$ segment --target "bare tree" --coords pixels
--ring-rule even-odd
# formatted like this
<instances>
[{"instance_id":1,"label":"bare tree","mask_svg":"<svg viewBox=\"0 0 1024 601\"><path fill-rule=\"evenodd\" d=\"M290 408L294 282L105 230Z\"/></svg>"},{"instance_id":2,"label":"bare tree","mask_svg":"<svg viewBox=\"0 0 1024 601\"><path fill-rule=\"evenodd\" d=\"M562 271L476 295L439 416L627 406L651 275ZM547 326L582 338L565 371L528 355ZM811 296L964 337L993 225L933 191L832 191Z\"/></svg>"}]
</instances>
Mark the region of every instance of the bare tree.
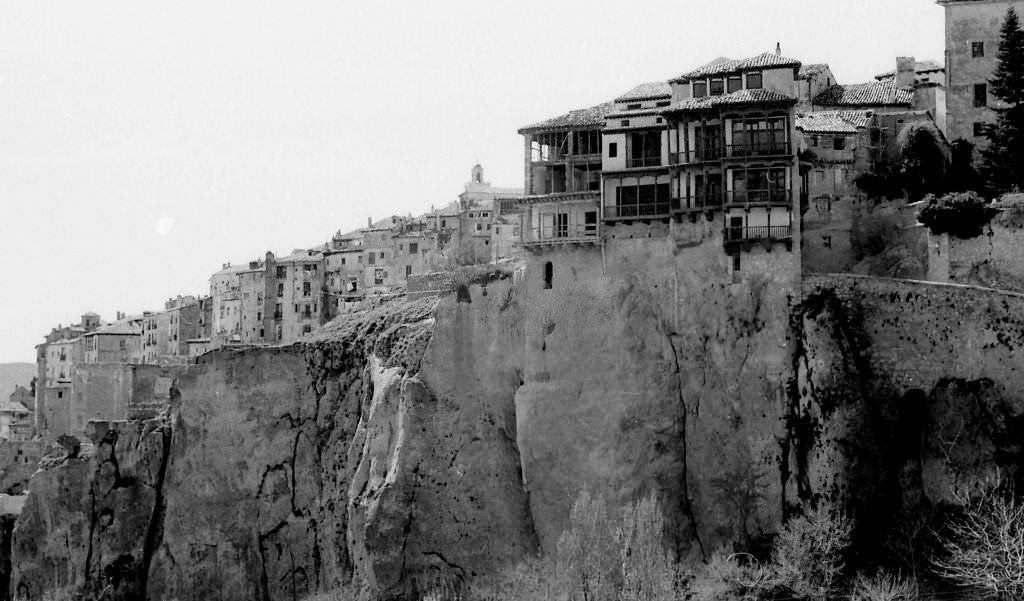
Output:
<instances>
[{"instance_id":1,"label":"bare tree","mask_svg":"<svg viewBox=\"0 0 1024 601\"><path fill-rule=\"evenodd\" d=\"M623 583L619 598L622 601L669 601L675 598L674 592L677 571L672 557L665 549L664 540L664 519L660 508L653 495L641 501L625 512L623 523L620 533L620 549L622 564Z\"/></svg>"},{"instance_id":2,"label":"bare tree","mask_svg":"<svg viewBox=\"0 0 1024 601\"><path fill-rule=\"evenodd\" d=\"M842 574L845 566L843 555L850 542L852 522L848 517L825 506L819 507L789 521L777 535L768 576L769 584L787 589L798 599L827 599L832 593L834 584Z\"/></svg>"},{"instance_id":3,"label":"bare tree","mask_svg":"<svg viewBox=\"0 0 1024 601\"><path fill-rule=\"evenodd\" d=\"M955 493L963 514L950 521L944 531L937 534L944 554L931 560L938 574L964 587L978 589L1000 599L1019 599L1024 597L1024 505L1015 498L1012 487L1001 484L998 477L978 486L973 491Z\"/></svg>"}]
</instances>

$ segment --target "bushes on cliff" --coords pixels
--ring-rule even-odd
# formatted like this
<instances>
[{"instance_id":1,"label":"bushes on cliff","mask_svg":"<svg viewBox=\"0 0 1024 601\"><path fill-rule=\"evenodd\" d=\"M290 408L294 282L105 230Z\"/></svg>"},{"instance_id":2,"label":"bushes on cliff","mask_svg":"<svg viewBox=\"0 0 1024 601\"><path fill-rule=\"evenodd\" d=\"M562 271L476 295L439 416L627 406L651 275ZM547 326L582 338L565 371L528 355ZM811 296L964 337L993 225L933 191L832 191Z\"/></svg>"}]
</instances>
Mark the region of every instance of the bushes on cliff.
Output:
<instances>
[{"instance_id":1,"label":"bushes on cliff","mask_svg":"<svg viewBox=\"0 0 1024 601\"><path fill-rule=\"evenodd\" d=\"M982 229L999 212L975 192L945 194L939 198L929 194L925 199L926 204L919 214L918 220L934 234L947 233L962 239L968 239L981 235Z\"/></svg>"},{"instance_id":2,"label":"bushes on cliff","mask_svg":"<svg viewBox=\"0 0 1024 601\"><path fill-rule=\"evenodd\" d=\"M953 518L939 536L943 552L932 561L939 575L962 587L984 591L1001 599L1024 599L1024 503L1017 498L1012 487L1003 484L997 479L980 486L970 493L958 495L961 513L959 517Z\"/></svg>"}]
</instances>

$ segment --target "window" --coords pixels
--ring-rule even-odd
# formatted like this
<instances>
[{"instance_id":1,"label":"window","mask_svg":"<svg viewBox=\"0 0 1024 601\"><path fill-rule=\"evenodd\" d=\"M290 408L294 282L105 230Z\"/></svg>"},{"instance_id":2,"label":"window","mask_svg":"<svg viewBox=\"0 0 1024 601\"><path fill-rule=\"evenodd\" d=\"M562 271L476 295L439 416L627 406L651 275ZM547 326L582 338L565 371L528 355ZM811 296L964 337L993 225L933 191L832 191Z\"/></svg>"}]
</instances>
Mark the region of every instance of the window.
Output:
<instances>
[{"instance_id":1,"label":"window","mask_svg":"<svg viewBox=\"0 0 1024 601\"><path fill-rule=\"evenodd\" d=\"M296 304L295 303L294 309L295 307L295 312L298 313L300 312L300 305ZM308 304L307 307L308 309Z\"/></svg>"},{"instance_id":2,"label":"window","mask_svg":"<svg viewBox=\"0 0 1024 601\"><path fill-rule=\"evenodd\" d=\"M738 75L733 76L729 76L727 79L727 91L730 93L738 91L742 89L742 76Z\"/></svg>"},{"instance_id":3,"label":"window","mask_svg":"<svg viewBox=\"0 0 1024 601\"><path fill-rule=\"evenodd\" d=\"M824 235L823 237L822 235L822 246L825 248L831 248L832 246L832 237L828 235Z\"/></svg>"},{"instance_id":4,"label":"window","mask_svg":"<svg viewBox=\"0 0 1024 601\"><path fill-rule=\"evenodd\" d=\"M587 235L596 235L597 229L597 211L587 211L584 215L584 233Z\"/></svg>"},{"instance_id":5,"label":"window","mask_svg":"<svg viewBox=\"0 0 1024 601\"><path fill-rule=\"evenodd\" d=\"M278 297L282 297L284 292L284 287L283 283L278 283L277 294Z\"/></svg>"},{"instance_id":6,"label":"window","mask_svg":"<svg viewBox=\"0 0 1024 601\"><path fill-rule=\"evenodd\" d=\"M257 321L262 321L262 312L257 312Z\"/></svg>"},{"instance_id":7,"label":"window","mask_svg":"<svg viewBox=\"0 0 1024 601\"><path fill-rule=\"evenodd\" d=\"M303 282L303 296L307 296L307 297L311 295L311 283L309 282Z\"/></svg>"},{"instance_id":8,"label":"window","mask_svg":"<svg viewBox=\"0 0 1024 601\"><path fill-rule=\"evenodd\" d=\"M741 253L737 252L732 255L732 270L735 272L739 272L741 268Z\"/></svg>"},{"instance_id":9,"label":"window","mask_svg":"<svg viewBox=\"0 0 1024 601\"><path fill-rule=\"evenodd\" d=\"M410 255L414 255L418 253L418 243L410 243L409 246L409 253Z\"/></svg>"},{"instance_id":10,"label":"window","mask_svg":"<svg viewBox=\"0 0 1024 601\"><path fill-rule=\"evenodd\" d=\"M382 261L385 257L385 254L383 251L379 253L379 257Z\"/></svg>"},{"instance_id":11,"label":"window","mask_svg":"<svg viewBox=\"0 0 1024 601\"><path fill-rule=\"evenodd\" d=\"M346 264L346 258L344 257L342 257L340 262L342 266Z\"/></svg>"},{"instance_id":12,"label":"window","mask_svg":"<svg viewBox=\"0 0 1024 601\"><path fill-rule=\"evenodd\" d=\"M608 153L609 158L616 158L617 156L617 143L613 142L609 144L609 155Z\"/></svg>"},{"instance_id":13,"label":"window","mask_svg":"<svg viewBox=\"0 0 1024 601\"><path fill-rule=\"evenodd\" d=\"M974 98L973 103L974 107L985 107L987 104L987 84L983 83L979 84L975 84L973 89L974 91Z\"/></svg>"},{"instance_id":14,"label":"window","mask_svg":"<svg viewBox=\"0 0 1024 601\"><path fill-rule=\"evenodd\" d=\"M368 259L368 264L375 264L376 262L376 255L373 253L371 253L367 255Z\"/></svg>"},{"instance_id":15,"label":"window","mask_svg":"<svg viewBox=\"0 0 1024 601\"><path fill-rule=\"evenodd\" d=\"M620 124L622 127L626 127L629 126L630 122L629 120L622 120L621 119Z\"/></svg>"},{"instance_id":16,"label":"window","mask_svg":"<svg viewBox=\"0 0 1024 601\"><path fill-rule=\"evenodd\" d=\"M482 224L480 223L476 223L475 226L476 231L478 232L482 231Z\"/></svg>"},{"instance_id":17,"label":"window","mask_svg":"<svg viewBox=\"0 0 1024 601\"><path fill-rule=\"evenodd\" d=\"M710 82L710 96L718 96L724 94L724 80L720 79L712 79Z\"/></svg>"},{"instance_id":18,"label":"window","mask_svg":"<svg viewBox=\"0 0 1024 601\"><path fill-rule=\"evenodd\" d=\"M818 145L818 137L815 135L811 135L809 141L809 146L813 147L817 147Z\"/></svg>"},{"instance_id":19,"label":"window","mask_svg":"<svg viewBox=\"0 0 1024 601\"><path fill-rule=\"evenodd\" d=\"M984 41L978 41L976 42L971 42L971 53L973 58L979 58L985 56L984 47Z\"/></svg>"},{"instance_id":20,"label":"window","mask_svg":"<svg viewBox=\"0 0 1024 601\"><path fill-rule=\"evenodd\" d=\"M659 101L656 103L656 107L665 107L671 105L670 101Z\"/></svg>"},{"instance_id":21,"label":"window","mask_svg":"<svg viewBox=\"0 0 1024 601\"><path fill-rule=\"evenodd\" d=\"M447 223L445 219L442 219L441 222L441 226L442 228L446 228L447 227Z\"/></svg>"},{"instance_id":22,"label":"window","mask_svg":"<svg viewBox=\"0 0 1024 601\"><path fill-rule=\"evenodd\" d=\"M701 81L699 82L692 82L692 95L694 98L707 97L707 81Z\"/></svg>"},{"instance_id":23,"label":"window","mask_svg":"<svg viewBox=\"0 0 1024 601\"><path fill-rule=\"evenodd\" d=\"M553 265L551 261L545 263L544 278L544 289L551 289L553 281Z\"/></svg>"},{"instance_id":24,"label":"window","mask_svg":"<svg viewBox=\"0 0 1024 601\"><path fill-rule=\"evenodd\" d=\"M400 243L398 246L398 250L401 251L403 250L404 245Z\"/></svg>"},{"instance_id":25,"label":"window","mask_svg":"<svg viewBox=\"0 0 1024 601\"><path fill-rule=\"evenodd\" d=\"M636 110L641 108L641 104L640 103L636 103L634 104L628 104L626 108L628 109L626 110Z\"/></svg>"},{"instance_id":26,"label":"window","mask_svg":"<svg viewBox=\"0 0 1024 601\"><path fill-rule=\"evenodd\" d=\"M285 266L277 266L276 271L276 277L279 278L285 278L287 275L287 270Z\"/></svg>"},{"instance_id":27,"label":"window","mask_svg":"<svg viewBox=\"0 0 1024 601\"><path fill-rule=\"evenodd\" d=\"M841 136L836 136L833 141L833 150L845 150L845 138Z\"/></svg>"},{"instance_id":28,"label":"window","mask_svg":"<svg viewBox=\"0 0 1024 601\"><path fill-rule=\"evenodd\" d=\"M412 266L410 265L406 265L405 272L406 278L407 278L412 275Z\"/></svg>"},{"instance_id":29,"label":"window","mask_svg":"<svg viewBox=\"0 0 1024 601\"><path fill-rule=\"evenodd\" d=\"M972 133L974 137L980 137L985 135L985 123L981 122L973 122L973 129Z\"/></svg>"},{"instance_id":30,"label":"window","mask_svg":"<svg viewBox=\"0 0 1024 601\"><path fill-rule=\"evenodd\" d=\"M309 325L305 325L304 327L303 325L303 334L307 334L311 333L312 329L313 328Z\"/></svg>"},{"instance_id":31,"label":"window","mask_svg":"<svg viewBox=\"0 0 1024 601\"><path fill-rule=\"evenodd\" d=\"M746 89L761 89L763 86L763 78L762 73L748 73L746 76Z\"/></svg>"}]
</instances>

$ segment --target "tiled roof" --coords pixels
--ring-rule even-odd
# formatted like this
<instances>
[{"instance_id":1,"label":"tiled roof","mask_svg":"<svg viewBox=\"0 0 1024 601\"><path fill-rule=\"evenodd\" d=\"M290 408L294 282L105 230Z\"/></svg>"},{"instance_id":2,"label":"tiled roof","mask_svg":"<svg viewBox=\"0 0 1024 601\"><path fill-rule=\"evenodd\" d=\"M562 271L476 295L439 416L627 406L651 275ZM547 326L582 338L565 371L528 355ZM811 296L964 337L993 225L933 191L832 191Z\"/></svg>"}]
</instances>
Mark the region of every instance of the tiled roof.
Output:
<instances>
[{"instance_id":1,"label":"tiled roof","mask_svg":"<svg viewBox=\"0 0 1024 601\"><path fill-rule=\"evenodd\" d=\"M541 122L526 126L517 131L521 134L547 130L557 130L587 127L595 127L604 125L606 115L614 110L614 102L607 102L590 108L574 110L562 115Z\"/></svg>"},{"instance_id":2,"label":"tiled roof","mask_svg":"<svg viewBox=\"0 0 1024 601\"><path fill-rule=\"evenodd\" d=\"M667 82L651 82L638 85L621 96L615 99L616 102L625 102L633 100L639 100L659 98L670 97L672 92L671 87Z\"/></svg>"},{"instance_id":3,"label":"tiled roof","mask_svg":"<svg viewBox=\"0 0 1024 601\"><path fill-rule=\"evenodd\" d=\"M934 60L917 61L915 64L915 73L919 74L940 71L944 71L944 65ZM895 76L895 70L891 70L874 76L876 80L880 80L892 78Z\"/></svg>"},{"instance_id":4,"label":"tiled roof","mask_svg":"<svg viewBox=\"0 0 1024 601\"><path fill-rule=\"evenodd\" d=\"M684 74L670 81L673 83L749 70L767 68L798 67L801 63L797 60L769 52L745 59L735 60L718 63L714 62Z\"/></svg>"},{"instance_id":5,"label":"tiled roof","mask_svg":"<svg viewBox=\"0 0 1024 601\"><path fill-rule=\"evenodd\" d=\"M323 253L319 251L311 251L298 249L292 253L292 254L277 260L277 264L285 263L308 262L313 262L323 260Z\"/></svg>"},{"instance_id":6,"label":"tiled roof","mask_svg":"<svg viewBox=\"0 0 1024 601\"><path fill-rule=\"evenodd\" d=\"M825 106L848 106L855 107L884 105L889 106L910 106L914 95L911 91L897 88L895 81L891 79L867 83L850 85L835 85L828 88L814 98L813 104Z\"/></svg>"},{"instance_id":7,"label":"tiled roof","mask_svg":"<svg viewBox=\"0 0 1024 601\"><path fill-rule=\"evenodd\" d=\"M658 115L664 107L649 107L649 108L626 110L611 113L607 115L607 119L613 119L645 116Z\"/></svg>"},{"instance_id":8,"label":"tiled roof","mask_svg":"<svg viewBox=\"0 0 1024 601\"><path fill-rule=\"evenodd\" d=\"M856 133L857 129L866 127L872 113L868 111L823 111L797 115L796 127L807 133Z\"/></svg>"},{"instance_id":9,"label":"tiled roof","mask_svg":"<svg viewBox=\"0 0 1024 601\"><path fill-rule=\"evenodd\" d=\"M818 64L806 64L802 65L799 71L798 78L803 79L812 77L821 73L830 68L829 65L825 63L820 63Z\"/></svg>"},{"instance_id":10,"label":"tiled roof","mask_svg":"<svg viewBox=\"0 0 1024 601\"><path fill-rule=\"evenodd\" d=\"M87 336L94 335L137 335L141 334L140 329L125 321L117 322L105 325L99 328L93 332L85 335Z\"/></svg>"},{"instance_id":11,"label":"tiled roof","mask_svg":"<svg viewBox=\"0 0 1024 601\"><path fill-rule=\"evenodd\" d=\"M698 98L688 98L662 110L664 112L699 110L732 105L775 103L795 103L797 99L764 89L746 89L719 96L710 96Z\"/></svg>"}]
</instances>

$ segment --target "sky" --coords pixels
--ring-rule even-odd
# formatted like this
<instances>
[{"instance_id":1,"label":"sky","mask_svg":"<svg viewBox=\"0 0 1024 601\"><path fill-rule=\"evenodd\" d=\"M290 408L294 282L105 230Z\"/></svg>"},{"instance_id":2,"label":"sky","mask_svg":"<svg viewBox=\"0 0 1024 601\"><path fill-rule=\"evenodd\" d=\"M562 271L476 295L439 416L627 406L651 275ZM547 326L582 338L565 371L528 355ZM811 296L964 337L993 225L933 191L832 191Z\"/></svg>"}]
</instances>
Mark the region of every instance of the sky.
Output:
<instances>
[{"instance_id":1,"label":"sky","mask_svg":"<svg viewBox=\"0 0 1024 601\"><path fill-rule=\"evenodd\" d=\"M482 163L486 180L502 188L523 186L523 142L516 129L565 112L610 100L639 83L669 79L720 56L743 58L781 47L784 55L809 63L827 62L840 83L857 83L894 68L896 55L943 59L943 9L930 0L755 0L595 2L591 0L531 0L476 2L287 2L11 1L0 2L0 252L8 262L0 303L0 362L34 361L34 347L53 326L75 322L89 310L111 320L117 311L159 310L171 296L209 294L209 276L223 265L324 243L336 230L348 231L390 215L420 214L456 200L474 163Z\"/></svg>"}]
</instances>

